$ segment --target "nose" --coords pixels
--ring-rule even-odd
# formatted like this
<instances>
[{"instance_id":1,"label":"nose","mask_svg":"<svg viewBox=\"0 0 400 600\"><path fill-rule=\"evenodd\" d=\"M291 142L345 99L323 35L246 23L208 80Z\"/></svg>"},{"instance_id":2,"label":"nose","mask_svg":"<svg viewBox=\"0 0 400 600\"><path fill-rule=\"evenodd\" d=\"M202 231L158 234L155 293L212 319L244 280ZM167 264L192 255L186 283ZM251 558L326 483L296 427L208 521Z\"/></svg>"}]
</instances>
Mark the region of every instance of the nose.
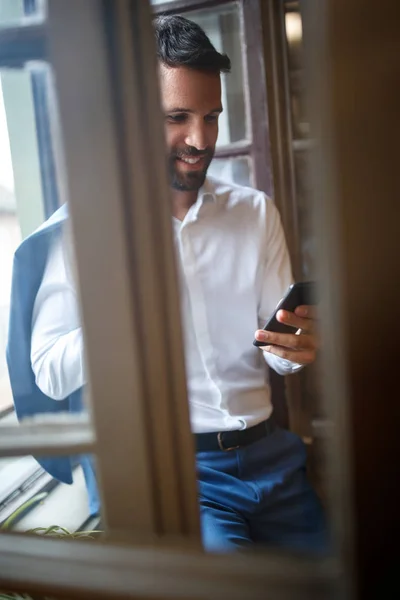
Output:
<instances>
[{"instance_id":1,"label":"nose","mask_svg":"<svg viewBox=\"0 0 400 600\"><path fill-rule=\"evenodd\" d=\"M193 147L200 151L206 149L208 145L207 142L207 137L205 128L205 124L203 120L199 122L192 123L190 129L187 133L185 140L185 144Z\"/></svg>"}]
</instances>

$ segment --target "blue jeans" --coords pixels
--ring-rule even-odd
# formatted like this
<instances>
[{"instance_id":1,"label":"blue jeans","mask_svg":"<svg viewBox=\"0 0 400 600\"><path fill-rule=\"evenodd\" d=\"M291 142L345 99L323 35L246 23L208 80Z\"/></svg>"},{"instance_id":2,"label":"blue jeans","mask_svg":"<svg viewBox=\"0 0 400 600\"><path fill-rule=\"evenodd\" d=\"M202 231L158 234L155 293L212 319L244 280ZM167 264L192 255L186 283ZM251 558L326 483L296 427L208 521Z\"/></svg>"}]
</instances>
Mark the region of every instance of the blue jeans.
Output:
<instances>
[{"instance_id":1,"label":"blue jeans","mask_svg":"<svg viewBox=\"0 0 400 600\"><path fill-rule=\"evenodd\" d=\"M289 431L277 428L274 432L251 445L227 452L213 451L197 453L197 464L202 537L205 550L215 552L226 552L260 543L265 545L309 552L325 552L327 548L327 534L324 514L320 503L306 476L306 448L300 437Z\"/></svg>"}]
</instances>

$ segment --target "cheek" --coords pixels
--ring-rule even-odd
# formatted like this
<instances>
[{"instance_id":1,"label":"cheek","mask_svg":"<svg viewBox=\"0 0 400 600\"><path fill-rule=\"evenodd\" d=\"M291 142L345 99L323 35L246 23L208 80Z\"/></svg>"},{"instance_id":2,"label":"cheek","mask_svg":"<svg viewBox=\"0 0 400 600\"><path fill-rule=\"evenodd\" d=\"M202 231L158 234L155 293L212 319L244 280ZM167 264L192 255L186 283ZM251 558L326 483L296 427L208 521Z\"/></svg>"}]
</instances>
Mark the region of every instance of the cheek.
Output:
<instances>
[{"instance_id":1,"label":"cheek","mask_svg":"<svg viewBox=\"0 0 400 600\"><path fill-rule=\"evenodd\" d=\"M165 127L165 137L167 150L170 151L175 148L183 145L184 137L181 131L176 127L172 128L167 125Z\"/></svg>"},{"instance_id":2,"label":"cheek","mask_svg":"<svg viewBox=\"0 0 400 600\"><path fill-rule=\"evenodd\" d=\"M207 145L211 147L215 147L217 141L219 130L218 124L213 125L215 126L210 127L207 138Z\"/></svg>"}]
</instances>

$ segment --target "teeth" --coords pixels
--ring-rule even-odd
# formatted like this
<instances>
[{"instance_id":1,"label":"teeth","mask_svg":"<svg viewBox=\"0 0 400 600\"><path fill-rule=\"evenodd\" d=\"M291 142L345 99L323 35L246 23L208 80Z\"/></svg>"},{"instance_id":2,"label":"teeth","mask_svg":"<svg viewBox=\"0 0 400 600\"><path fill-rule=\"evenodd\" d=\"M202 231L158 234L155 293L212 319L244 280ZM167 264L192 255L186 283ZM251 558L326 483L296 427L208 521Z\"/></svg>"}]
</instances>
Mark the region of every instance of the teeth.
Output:
<instances>
[{"instance_id":1,"label":"teeth","mask_svg":"<svg viewBox=\"0 0 400 600\"><path fill-rule=\"evenodd\" d=\"M200 158L187 158L181 157L181 160L189 164L195 164L200 161Z\"/></svg>"}]
</instances>

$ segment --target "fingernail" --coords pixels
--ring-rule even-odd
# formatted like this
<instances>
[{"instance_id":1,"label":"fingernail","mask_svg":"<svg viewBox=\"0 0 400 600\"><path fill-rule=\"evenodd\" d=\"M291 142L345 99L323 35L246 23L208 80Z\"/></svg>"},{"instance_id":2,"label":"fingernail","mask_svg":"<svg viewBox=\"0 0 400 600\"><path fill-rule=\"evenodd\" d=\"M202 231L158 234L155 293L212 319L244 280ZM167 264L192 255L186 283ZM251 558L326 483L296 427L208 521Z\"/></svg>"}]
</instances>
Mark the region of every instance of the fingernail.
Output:
<instances>
[{"instance_id":1,"label":"fingernail","mask_svg":"<svg viewBox=\"0 0 400 600\"><path fill-rule=\"evenodd\" d=\"M269 339L269 335L267 332L263 331L259 331L257 332L256 333L256 338L261 341L264 341Z\"/></svg>"},{"instance_id":2,"label":"fingernail","mask_svg":"<svg viewBox=\"0 0 400 600\"><path fill-rule=\"evenodd\" d=\"M271 351L271 346L267 346L263 347L263 350L269 352Z\"/></svg>"},{"instance_id":3,"label":"fingernail","mask_svg":"<svg viewBox=\"0 0 400 600\"><path fill-rule=\"evenodd\" d=\"M299 316L306 317L308 313L308 311L306 307L298 307L295 312Z\"/></svg>"}]
</instances>

